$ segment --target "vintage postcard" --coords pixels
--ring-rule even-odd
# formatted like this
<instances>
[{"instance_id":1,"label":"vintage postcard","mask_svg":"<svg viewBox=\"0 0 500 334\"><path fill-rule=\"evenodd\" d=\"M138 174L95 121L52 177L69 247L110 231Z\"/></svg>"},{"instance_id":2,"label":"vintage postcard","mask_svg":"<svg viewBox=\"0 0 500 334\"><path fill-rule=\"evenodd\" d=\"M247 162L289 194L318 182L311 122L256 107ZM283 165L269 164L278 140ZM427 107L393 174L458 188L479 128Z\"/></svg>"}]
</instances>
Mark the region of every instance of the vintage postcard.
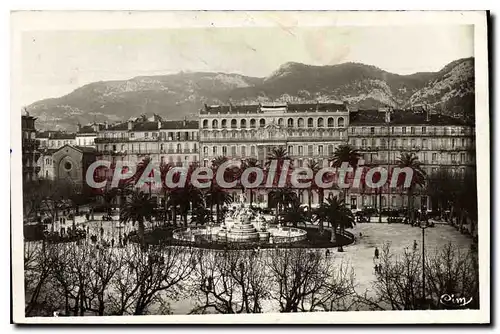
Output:
<instances>
[{"instance_id":1,"label":"vintage postcard","mask_svg":"<svg viewBox=\"0 0 500 334\"><path fill-rule=\"evenodd\" d=\"M18 323L329 323L333 324L402 323L490 323L490 273L489 122L487 12L385 12L281 11L79 12L12 12L12 64L11 157L13 322Z\"/></svg>"}]
</instances>

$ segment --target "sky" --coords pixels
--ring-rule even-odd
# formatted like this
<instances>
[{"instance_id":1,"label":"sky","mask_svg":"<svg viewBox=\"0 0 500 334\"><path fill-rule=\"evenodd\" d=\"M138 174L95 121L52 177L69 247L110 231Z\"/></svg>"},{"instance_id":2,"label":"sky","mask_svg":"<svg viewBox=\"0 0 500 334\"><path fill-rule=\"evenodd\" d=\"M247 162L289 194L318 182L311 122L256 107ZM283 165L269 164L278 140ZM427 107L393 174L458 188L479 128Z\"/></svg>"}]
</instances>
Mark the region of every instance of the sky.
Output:
<instances>
[{"instance_id":1,"label":"sky","mask_svg":"<svg viewBox=\"0 0 500 334\"><path fill-rule=\"evenodd\" d=\"M453 60L473 56L473 26L468 25L412 26L309 27L286 27L196 28L144 30L70 31L43 31L23 32L21 61L22 77L21 101L25 105L46 98L62 96L85 84L103 80L125 80L136 76L169 74L184 71L202 71L236 73L251 76L264 77L269 75L283 64L291 61L314 65L333 65L348 62L358 62L375 66L393 73L404 74L427 71L437 71Z\"/></svg>"}]
</instances>

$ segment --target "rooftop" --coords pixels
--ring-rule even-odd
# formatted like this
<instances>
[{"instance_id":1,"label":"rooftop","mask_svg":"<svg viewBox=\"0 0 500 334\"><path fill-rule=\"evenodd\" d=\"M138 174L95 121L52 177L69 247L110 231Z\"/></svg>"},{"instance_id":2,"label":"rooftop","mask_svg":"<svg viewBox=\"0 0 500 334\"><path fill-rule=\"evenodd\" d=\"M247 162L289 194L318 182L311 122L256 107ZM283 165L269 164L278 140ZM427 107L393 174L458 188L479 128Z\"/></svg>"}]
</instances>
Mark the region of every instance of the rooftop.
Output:
<instances>
[{"instance_id":1,"label":"rooftop","mask_svg":"<svg viewBox=\"0 0 500 334\"><path fill-rule=\"evenodd\" d=\"M162 122L154 121L143 121L142 119L138 119L140 120L124 122L108 126L107 131L129 131L128 123L132 122L132 131L157 131L160 123L161 126L160 129L198 129L199 125L198 120L178 120L160 121Z\"/></svg>"},{"instance_id":2,"label":"rooftop","mask_svg":"<svg viewBox=\"0 0 500 334\"><path fill-rule=\"evenodd\" d=\"M77 138L75 133L70 133L59 131L44 131L42 132L38 132L36 136L38 138L43 138L60 140L69 139L73 139Z\"/></svg>"},{"instance_id":3,"label":"rooftop","mask_svg":"<svg viewBox=\"0 0 500 334\"><path fill-rule=\"evenodd\" d=\"M430 114L428 120L425 112L420 112L420 110L413 111L411 110L394 110L391 114L391 119L389 124L398 125L465 125L466 123L461 119L452 117L447 115L437 114ZM350 114L350 125L364 125L387 124L385 121L385 113L377 110L360 110Z\"/></svg>"},{"instance_id":4,"label":"rooftop","mask_svg":"<svg viewBox=\"0 0 500 334\"><path fill-rule=\"evenodd\" d=\"M348 111L347 106L342 103L321 103L311 103L293 104L289 103L281 104L263 104L241 105L206 105L200 110L200 114L234 114L243 113L241 114L250 113L263 113L262 109L286 108L286 112L325 112Z\"/></svg>"}]
</instances>

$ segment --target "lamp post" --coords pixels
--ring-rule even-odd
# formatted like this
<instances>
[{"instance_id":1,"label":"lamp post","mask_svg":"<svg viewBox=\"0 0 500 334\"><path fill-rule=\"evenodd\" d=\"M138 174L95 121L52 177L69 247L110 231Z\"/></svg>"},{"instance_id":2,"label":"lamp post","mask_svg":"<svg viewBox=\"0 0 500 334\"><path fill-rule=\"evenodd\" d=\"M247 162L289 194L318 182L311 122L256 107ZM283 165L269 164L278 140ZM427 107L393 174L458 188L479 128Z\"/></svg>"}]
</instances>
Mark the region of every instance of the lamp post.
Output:
<instances>
[{"instance_id":1,"label":"lamp post","mask_svg":"<svg viewBox=\"0 0 500 334\"><path fill-rule=\"evenodd\" d=\"M424 304L426 300L425 295L425 229L429 227L427 221L423 222L422 220L419 227L422 229L422 305Z\"/></svg>"}]
</instances>

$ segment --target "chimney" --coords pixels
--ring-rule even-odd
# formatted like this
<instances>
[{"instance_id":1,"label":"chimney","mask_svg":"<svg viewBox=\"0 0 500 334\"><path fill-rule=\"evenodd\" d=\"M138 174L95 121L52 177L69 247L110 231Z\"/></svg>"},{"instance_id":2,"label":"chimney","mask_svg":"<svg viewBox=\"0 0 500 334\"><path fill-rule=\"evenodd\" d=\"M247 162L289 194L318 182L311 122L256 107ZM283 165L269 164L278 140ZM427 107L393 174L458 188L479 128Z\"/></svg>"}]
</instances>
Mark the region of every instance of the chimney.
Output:
<instances>
[{"instance_id":1,"label":"chimney","mask_svg":"<svg viewBox=\"0 0 500 334\"><path fill-rule=\"evenodd\" d=\"M128 130L132 130L133 128L133 121L131 120L129 120L127 121L128 125Z\"/></svg>"},{"instance_id":2,"label":"chimney","mask_svg":"<svg viewBox=\"0 0 500 334\"><path fill-rule=\"evenodd\" d=\"M108 122L106 121L104 123L106 131L108 128Z\"/></svg>"},{"instance_id":3,"label":"chimney","mask_svg":"<svg viewBox=\"0 0 500 334\"><path fill-rule=\"evenodd\" d=\"M92 125L94 132L97 132L95 133L99 132L99 124L95 123L92 124Z\"/></svg>"},{"instance_id":4,"label":"chimney","mask_svg":"<svg viewBox=\"0 0 500 334\"><path fill-rule=\"evenodd\" d=\"M349 111L349 105L348 101L344 100L343 102L344 108L345 106L346 111Z\"/></svg>"},{"instance_id":5,"label":"chimney","mask_svg":"<svg viewBox=\"0 0 500 334\"><path fill-rule=\"evenodd\" d=\"M427 105L425 105L425 107L424 111L426 115L426 122L429 122L430 120L430 111Z\"/></svg>"},{"instance_id":6,"label":"chimney","mask_svg":"<svg viewBox=\"0 0 500 334\"><path fill-rule=\"evenodd\" d=\"M391 121L391 115L392 109L391 107L387 107L385 111L385 121L386 123L390 123Z\"/></svg>"},{"instance_id":7,"label":"chimney","mask_svg":"<svg viewBox=\"0 0 500 334\"><path fill-rule=\"evenodd\" d=\"M187 123L186 117L185 115L183 122L183 126L185 127Z\"/></svg>"},{"instance_id":8,"label":"chimney","mask_svg":"<svg viewBox=\"0 0 500 334\"><path fill-rule=\"evenodd\" d=\"M78 131L76 132L80 132L81 130L81 125L78 121L77 126Z\"/></svg>"}]
</instances>

